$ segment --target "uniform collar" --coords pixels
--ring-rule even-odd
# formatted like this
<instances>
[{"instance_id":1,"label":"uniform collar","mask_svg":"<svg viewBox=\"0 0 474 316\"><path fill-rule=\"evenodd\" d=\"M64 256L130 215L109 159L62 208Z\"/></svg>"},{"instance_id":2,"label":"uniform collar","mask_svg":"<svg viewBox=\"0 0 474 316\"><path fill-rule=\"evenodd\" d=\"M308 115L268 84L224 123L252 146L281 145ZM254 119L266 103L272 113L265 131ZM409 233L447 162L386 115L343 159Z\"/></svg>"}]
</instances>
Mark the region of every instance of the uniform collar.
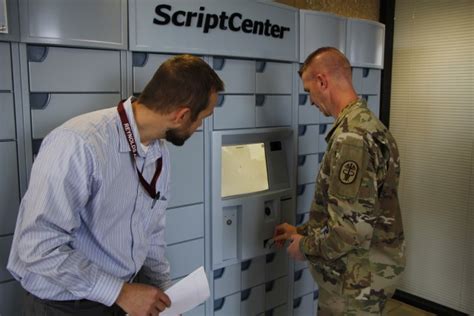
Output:
<instances>
[{"instance_id":1,"label":"uniform collar","mask_svg":"<svg viewBox=\"0 0 474 316\"><path fill-rule=\"evenodd\" d=\"M361 107L367 107L367 105L365 99L359 98L354 101L350 103L345 107L343 108L333 126L325 138L326 142L330 142L329 141L332 135L338 126L342 124L343 120L353 111Z\"/></svg>"},{"instance_id":2,"label":"uniform collar","mask_svg":"<svg viewBox=\"0 0 474 316\"><path fill-rule=\"evenodd\" d=\"M141 145L137 145L138 155L143 158L147 157L147 161L153 161L160 157L161 157L161 152L162 140L154 140L149 146L147 153L146 154ZM137 144L141 144L140 136L136 122L134 116L132 106L132 102L135 102L135 97L131 96L126 100L123 103L124 108ZM119 134L119 152L129 152L131 151L124 131L118 113L117 114L117 122Z\"/></svg>"}]
</instances>

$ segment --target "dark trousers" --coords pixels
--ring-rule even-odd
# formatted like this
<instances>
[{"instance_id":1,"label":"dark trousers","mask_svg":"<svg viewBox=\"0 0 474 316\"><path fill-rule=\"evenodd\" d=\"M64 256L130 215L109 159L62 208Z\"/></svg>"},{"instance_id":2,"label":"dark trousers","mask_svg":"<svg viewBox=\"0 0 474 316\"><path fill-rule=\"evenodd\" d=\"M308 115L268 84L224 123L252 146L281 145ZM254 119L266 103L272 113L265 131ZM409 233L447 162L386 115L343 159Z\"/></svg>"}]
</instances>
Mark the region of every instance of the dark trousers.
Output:
<instances>
[{"instance_id":1,"label":"dark trousers","mask_svg":"<svg viewBox=\"0 0 474 316\"><path fill-rule=\"evenodd\" d=\"M121 308L116 305L110 307L99 303L87 300L59 301L43 300L27 292L24 298L23 316L124 316L125 312Z\"/></svg>"}]
</instances>

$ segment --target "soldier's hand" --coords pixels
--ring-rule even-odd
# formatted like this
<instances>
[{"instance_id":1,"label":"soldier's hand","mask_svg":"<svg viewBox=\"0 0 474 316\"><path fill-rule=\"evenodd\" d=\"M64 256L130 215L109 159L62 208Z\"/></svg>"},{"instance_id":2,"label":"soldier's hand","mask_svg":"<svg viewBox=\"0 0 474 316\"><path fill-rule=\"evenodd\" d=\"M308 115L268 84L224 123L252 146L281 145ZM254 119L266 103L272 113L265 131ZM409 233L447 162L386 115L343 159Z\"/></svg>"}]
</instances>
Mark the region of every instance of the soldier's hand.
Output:
<instances>
[{"instance_id":1,"label":"soldier's hand","mask_svg":"<svg viewBox=\"0 0 474 316\"><path fill-rule=\"evenodd\" d=\"M275 245L279 248L283 247L285 241L291 237L291 235L296 234L297 231L295 226L291 225L287 223L283 223L275 227L273 238Z\"/></svg>"},{"instance_id":2,"label":"soldier's hand","mask_svg":"<svg viewBox=\"0 0 474 316\"><path fill-rule=\"evenodd\" d=\"M300 242L303 237L302 235L298 234L294 234L290 236L290 238L291 242L287 249L287 251L290 257L295 260L302 261L306 260L303 254L301 253L300 248Z\"/></svg>"},{"instance_id":3,"label":"soldier's hand","mask_svg":"<svg viewBox=\"0 0 474 316\"><path fill-rule=\"evenodd\" d=\"M115 303L131 316L148 316L150 315L157 316L168 307L172 304L168 296L161 290L155 287L143 284L133 283L132 284L125 283Z\"/></svg>"}]
</instances>

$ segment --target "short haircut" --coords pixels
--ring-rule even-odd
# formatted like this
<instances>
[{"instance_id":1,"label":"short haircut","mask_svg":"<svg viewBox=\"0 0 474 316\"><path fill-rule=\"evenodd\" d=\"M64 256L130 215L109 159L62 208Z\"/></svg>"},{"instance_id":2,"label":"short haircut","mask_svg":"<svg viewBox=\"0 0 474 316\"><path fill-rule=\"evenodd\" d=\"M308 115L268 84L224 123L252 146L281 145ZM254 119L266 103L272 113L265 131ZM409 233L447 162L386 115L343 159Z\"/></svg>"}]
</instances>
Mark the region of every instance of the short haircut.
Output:
<instances>
[{"instance_id":1,"label":"short haircut","mask_svg":"<svg viewBox=\"0 0 474 316\"><path fill-rule=\"evenodd\" d=\"M150 109L163 113L168 113L176 109L180 106L184 106L190 108L191 112L191 121L195 121L201 111L205 110L208 104L211 93L217 93L224 90L224 83L210 66L200 58L192 55L178 55L167 60L159 67L138 98L138 102L143 104Z\"/></svg>"},{"instance_id":2,"label":"short haircut","mask_svg":"<svg viewBox=\"0 0 474 316\"><path fill-rule=\"evenodd\" d=\"M321 47L313 52L308 56L299 70L298 73L301 77L308 68L315 58L326 53L330 54L334 57L332 61L334 62L330 65L326 65L327 67L332 69L336 68L336 70L348 70L350 75L351 70L351 66L349 61L345 55L341 51L336 48L332 47Z\"/></svg>"}]
</instances>

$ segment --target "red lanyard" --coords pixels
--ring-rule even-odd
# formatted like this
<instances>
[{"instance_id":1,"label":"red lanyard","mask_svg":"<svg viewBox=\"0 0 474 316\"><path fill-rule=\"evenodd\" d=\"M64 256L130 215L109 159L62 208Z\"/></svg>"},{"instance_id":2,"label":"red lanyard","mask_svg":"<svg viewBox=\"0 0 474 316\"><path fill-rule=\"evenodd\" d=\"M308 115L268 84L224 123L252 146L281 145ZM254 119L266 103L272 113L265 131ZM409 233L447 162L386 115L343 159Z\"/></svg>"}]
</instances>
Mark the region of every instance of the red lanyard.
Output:
<instances>
[{"instance_id":1,"label":"red lanyard","mask_svg":"<svg viewBox=\"0 0 474 316\"><path fill-rule=\"evenodd\" d=\"M151 183L148 183L144 178L136 163L136 156L138 155L137 146L132 130L123 105L123 101L119 102L117 109L121 120L121 121L131 152L139 178L140 182L144 188L148 193L152 199L156 200L160 198L160 192L155 190L156 183L161 173L162 167L162 159L161 157L157 160L156 165L156 169L153 177Z\"/></svg>"}]
</instances>

